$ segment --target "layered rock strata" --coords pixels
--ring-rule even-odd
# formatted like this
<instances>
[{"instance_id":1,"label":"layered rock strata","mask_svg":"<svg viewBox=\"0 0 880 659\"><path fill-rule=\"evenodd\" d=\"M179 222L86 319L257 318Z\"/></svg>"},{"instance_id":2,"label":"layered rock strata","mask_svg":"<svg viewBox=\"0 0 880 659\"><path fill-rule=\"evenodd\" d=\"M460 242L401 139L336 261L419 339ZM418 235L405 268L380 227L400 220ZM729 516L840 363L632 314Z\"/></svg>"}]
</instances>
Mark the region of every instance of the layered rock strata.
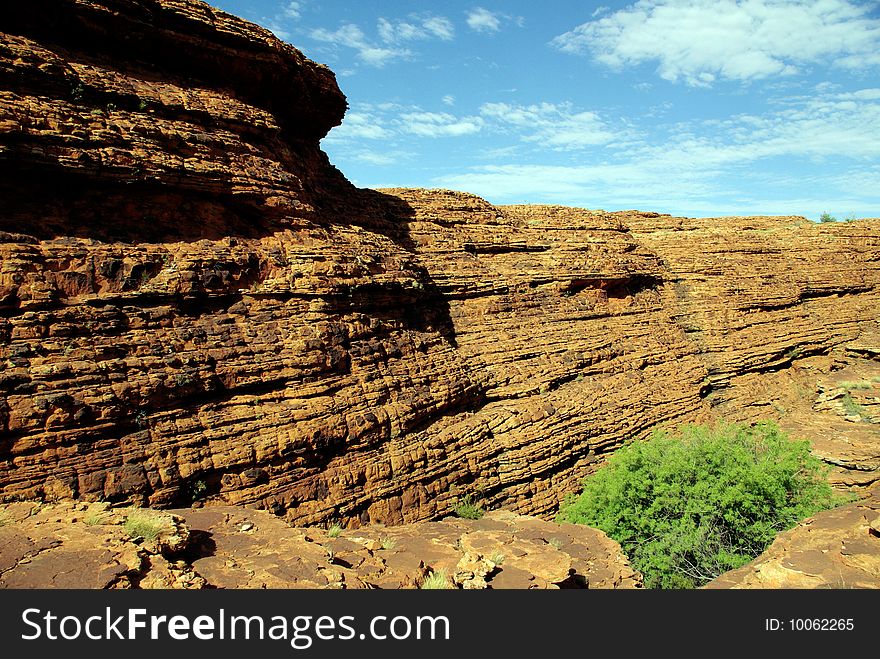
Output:
<instances>
[{"instance_id":1,"label":"layered rock strata","mask_svg":"<svg viewBox=\"0 0 880 659\"><path fill-rule=\"evenodd\" d=\"M0 500L80 498L173 507L197 501L265 507L297 524L398 524L443 517L468 493L486 507L547 516L610 451L656 426L723 416L742 420L777 415L780 393L764 389L762 377L794 378L815 399L816 378L873 363L880 297L880 226L876 220L816 226L800 218L686 219L636 211L616 213L556 207L497 207L469 194L434 190L356 190L327 162L318 140L340 121L346 103L331 73L264 30L192 0L36 0L4 9L0 34ZM857 467L859 486L876 480L877 427L870 413L859 419L866 448L835 454L842 470Z\"/></svg>"}]
</instances>

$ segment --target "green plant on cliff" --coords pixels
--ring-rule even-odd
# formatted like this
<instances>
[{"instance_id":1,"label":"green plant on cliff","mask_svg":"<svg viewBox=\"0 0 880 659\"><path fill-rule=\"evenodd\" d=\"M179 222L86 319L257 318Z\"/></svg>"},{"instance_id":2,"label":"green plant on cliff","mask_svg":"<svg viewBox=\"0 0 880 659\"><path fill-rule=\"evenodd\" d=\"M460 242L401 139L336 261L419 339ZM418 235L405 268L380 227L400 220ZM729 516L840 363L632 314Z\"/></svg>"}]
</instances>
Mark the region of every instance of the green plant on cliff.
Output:
<instances>
[{"instance_id":1,"label":"green plant on cliff","mask_svg":"<svg viewBox=\"0 0 880 659\"><path fill-rule=\"evenodd\" d=\"M700 586L728 570L740 567L764 551L779 532L790 528L804 518L842 502L842 498L831 491L823 464L810 454L808 441L791 441L773 422L751 425L683 426L675 436L657 430L647 442L634 442L618 450L602 468L584 482L583 493L568 500L561 510L558 519L598 527L620 543L635 567L641 571L649 588L690 588Z\"/></svg>"},{"instance_id":2,"label":"green plant on cliff","mask_svg":"<svg viewBox=\"0 0 880 659\"><path fill-rule=\"evenodd\" d=\"M853 415L868 416L866 408L858 403L855 402L851 395L848 393L842 397L841 404L844 411L847 415Z\"/></svg>"},{"instance_id":3,"label":"green plant on cliff","mask_svg":"<svg viewBox=\"0 0 880 659\"><path fill-rule=\"evenodd\" d=\"M460 518L475 520L482 518L485 512L482 507L481 507L475 503L470 495L468 495L461 499L460 499L454 509L455 515Z\"/></svg>"},{"instance_id":4,"label":"green plant on cliff","mask_svg":"<svg viewBox=\"0 0 880 659\"><path fill-rule=\"evenodd\" d=\"M822 212L819 219L820 223L825 223L836 222L837 218L833 216L826 212Z\"/></svg>"}]
</instances>

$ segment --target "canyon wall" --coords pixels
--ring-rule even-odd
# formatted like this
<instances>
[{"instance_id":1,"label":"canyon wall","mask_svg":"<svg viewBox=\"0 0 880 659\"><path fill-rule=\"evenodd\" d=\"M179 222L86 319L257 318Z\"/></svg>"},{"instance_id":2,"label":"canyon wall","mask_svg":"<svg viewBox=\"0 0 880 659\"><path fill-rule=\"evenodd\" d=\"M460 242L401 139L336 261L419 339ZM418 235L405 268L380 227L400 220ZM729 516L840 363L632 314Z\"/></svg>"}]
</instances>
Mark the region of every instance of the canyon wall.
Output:
<instances>
[{"instance_id":1,"label":"canyon wall","mask_svg":"<svg viewBox=\"0 0 880 659\"><path fill-rule=\"evenodd\" d=\"M880 221L817 225L797 217L689 219L633 211L612 213L550 206L494 206L473 195L446 190L357 190L329 163L318 142L342 118L346 103L332 73L264 30L193 0L35 0L4 9L0 26L0 500L74 498L170 507L198 501L265 507L300 525L328 522L397 524L439 517L469 493L485 506L547 516L611 450L659 425L713 418L750 420L780 415L773 383L831 372L853 359L876 360L880 293ZM877 432L859 460L863 484L877 480Z\"/></svg>"}]
</instances>

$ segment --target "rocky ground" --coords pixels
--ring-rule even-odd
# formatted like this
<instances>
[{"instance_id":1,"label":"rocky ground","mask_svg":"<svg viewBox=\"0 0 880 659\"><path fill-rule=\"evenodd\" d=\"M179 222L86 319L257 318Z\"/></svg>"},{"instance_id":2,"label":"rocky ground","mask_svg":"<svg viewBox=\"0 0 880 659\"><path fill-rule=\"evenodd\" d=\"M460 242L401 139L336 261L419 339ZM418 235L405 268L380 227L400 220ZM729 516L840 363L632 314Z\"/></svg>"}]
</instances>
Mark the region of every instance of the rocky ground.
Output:
<instances>
[{"instance_id":1,"label":"rocky ground","mask_svg":"<svg viewBox=\"0 0 880 659\"><path fill-rule=\"evenodd\" d=\"M880 488L872 487L864 500L835 509L819 513L789 531L782 533L760 557L743 567L725 574L706 586L710 588L880 588Z\"/></svg>"},{"instance_id":2,"label":"rocky ground","mask_svg":"<svg viewBox=\"0 0 880 659\"><path fill-rule=\"evenodd\" d=\"M421 588L431 574L449 589L641 588L641 576L630 567L617 544L600 531L570 524L558 524L502 511L491 512L477 520L454 518L397 527L370 527L357 530L293 528L269 512L227 506L167 511L110 508L104 504L69 503L50 505L19 503L0 507L0 588L252 588Z\"/></svg>"}]
</instances>

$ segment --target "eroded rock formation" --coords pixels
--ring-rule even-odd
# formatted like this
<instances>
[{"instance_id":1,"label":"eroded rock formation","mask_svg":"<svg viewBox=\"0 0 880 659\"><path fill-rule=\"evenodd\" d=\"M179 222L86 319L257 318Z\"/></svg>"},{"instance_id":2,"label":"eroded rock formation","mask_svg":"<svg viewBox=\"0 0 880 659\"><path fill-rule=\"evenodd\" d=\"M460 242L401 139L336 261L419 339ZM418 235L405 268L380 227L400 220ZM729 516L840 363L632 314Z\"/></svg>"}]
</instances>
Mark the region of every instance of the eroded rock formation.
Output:
<instances>
[{"instance_id":1,"label":"eroded rock formation","mask_svg":"<svg viewBox=\"0 0 880 659\"><path fill-rule=\"evenodd\" d=\"M478 520L452 518L390 528L374 526L357 530L292 528L269 512L224 505L167 512L109 507L105 504L69 503L38 505L29 502L0 506L0 588L250 588L300 588L391 589L423 587L426 577L445 578L447 589L641 588L641 576L630 567L618 544L599 531L583 526L554 523L497 510Z\"/></svg>"},{"instance_id":2,"label":"eroded rock formation","mask_svg":"<svg viewBox=\"0 0 880 659\"><path fill-rule=\"evenodd\" d=\"M318 142L341 118L346 104L333 75L266 31L193 0L33 0L3 9L0 31L0 500L76 498L174 507L197 500L268 508L296 524L398 524L443 517L466 492L488 507L548 516L609 451L659 425L723 415L730 420L786 416L791 409L818 405L816 383L844 367L862 371L875 360L880 302L880 223L871 221L816 226L800 218L685 219L635 211L614 213L547 206L495 207L472 195L448 191L355 189L329 163ZM880 385L870 379L859 421L840 420L842 434L828 440L840 483L863 486L877 480L878 428L869 409ZM858 425L861 440L856 450L845 431Z\"/></svg>"},{"instance_id":3,"label":"eroded rock formation","mask_svg":"<svg viewBox=\"0 0 880 659\"><path fill-rule=\"evenodd\" d=\"M880 588L880 498L875 486L863 500L835 509L819 513L790 530L780 534L762 555L742 568L726 573L709 584L706 588L796 588L801 589L824 588Z\"/></svg>"}]
</instances>

